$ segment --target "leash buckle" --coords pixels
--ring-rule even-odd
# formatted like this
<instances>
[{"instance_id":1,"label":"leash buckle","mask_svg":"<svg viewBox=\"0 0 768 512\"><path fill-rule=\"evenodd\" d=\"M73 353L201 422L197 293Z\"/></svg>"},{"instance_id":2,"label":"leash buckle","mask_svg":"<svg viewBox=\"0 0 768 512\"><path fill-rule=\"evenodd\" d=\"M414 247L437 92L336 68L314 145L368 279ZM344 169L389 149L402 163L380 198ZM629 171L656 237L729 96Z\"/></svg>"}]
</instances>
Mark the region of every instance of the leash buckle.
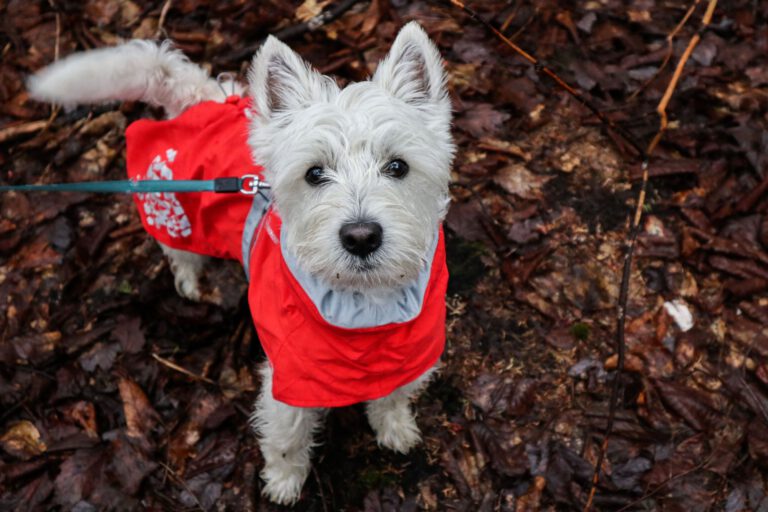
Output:
<instances>
[{"instance_id":1,"label":"leash buckle","mask_svg":"<svg viewBox=\"0 0 768 512\"><path fill-rule=\"evenodd\" d=\"M240 182L240 193L247 195L254 195L258 194L261 189L265 189L270 188L268 184L262 180L258 175L251 174L247 174L242 176Z\"/></svg>"}]
</instances>

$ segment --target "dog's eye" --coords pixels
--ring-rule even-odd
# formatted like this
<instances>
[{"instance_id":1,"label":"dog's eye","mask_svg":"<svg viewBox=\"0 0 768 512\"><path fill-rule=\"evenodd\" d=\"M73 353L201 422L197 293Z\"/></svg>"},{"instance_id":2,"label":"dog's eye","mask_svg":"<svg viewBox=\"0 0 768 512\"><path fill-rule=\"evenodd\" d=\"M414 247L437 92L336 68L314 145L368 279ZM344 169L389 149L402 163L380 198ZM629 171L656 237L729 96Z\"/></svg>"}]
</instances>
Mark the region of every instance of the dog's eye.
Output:
<instances>
[{"instance_id":1,"label":"dog's eye","mask_svg":"<svg viewBox=\"0 0 768 512\"><path fill-rule=\"evenodd\" d=\"M385 174L394 178L401 179L405 177L409 170L408 164L404 161L400 159L395 159L388 163L384 170L384 174Z\"/></svg>"},{"instance_id":2,"label":"dog's eye","mask_svg":"<svg viewBox=\"0 0 768 512\"><path fill-rule=\"evenodd\" d=\"M306 171L305 177L305 181L309 184L313 186L318 186L327 182L328 182L328 178L326 176L322 167L318 166L313 166Z\"/></svg>"}]
</instances>

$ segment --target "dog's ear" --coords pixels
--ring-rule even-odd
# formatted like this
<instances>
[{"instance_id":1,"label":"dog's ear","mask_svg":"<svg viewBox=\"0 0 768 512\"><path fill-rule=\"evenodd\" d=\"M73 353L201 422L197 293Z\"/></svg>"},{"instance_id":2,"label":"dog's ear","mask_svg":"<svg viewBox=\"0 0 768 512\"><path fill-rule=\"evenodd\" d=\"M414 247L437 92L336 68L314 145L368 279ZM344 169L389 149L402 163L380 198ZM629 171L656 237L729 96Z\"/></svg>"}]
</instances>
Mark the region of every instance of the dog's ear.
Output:
<instances>
[{"instance_id":1,"label":"dog's ear","mask_svg":"<svg viewBox=\"0 0 768 512\"><path fill-rule=\"evenodd\" d=\"M450 109L446 86L446 78L441 57L437 49L419 24L413 20L401 29L394 42L388 55L380 64L372 80L396 97L411 105L418 107Z\"/></svg>"},{"instance_id":2,"label":"dog's ear","mask_svg":"<svg viewBox=\"0 0 768 512\"><path fill-rule=\"evenodd\" d=\"M277 113L300 109L314 102L327 100L335 84L331 79L317 72L298 55L286 45L273 36L269 36L255 56L248 75L250 92L257 114L266 120L270 119Z\"/></svg>"}]
</instances>

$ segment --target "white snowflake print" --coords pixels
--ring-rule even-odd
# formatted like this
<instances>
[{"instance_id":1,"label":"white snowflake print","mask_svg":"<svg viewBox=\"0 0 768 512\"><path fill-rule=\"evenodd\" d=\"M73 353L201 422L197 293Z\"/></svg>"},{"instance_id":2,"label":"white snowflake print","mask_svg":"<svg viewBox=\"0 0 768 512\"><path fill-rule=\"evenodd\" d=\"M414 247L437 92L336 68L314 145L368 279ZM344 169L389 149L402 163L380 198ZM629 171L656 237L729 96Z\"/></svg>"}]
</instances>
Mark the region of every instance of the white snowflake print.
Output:
<instances>
[{"instance_id":1,"label":"white snowflake print","mask_svg":"<svg viewBox=\"0 0 768 512\"><path fill-rule=\"evenodd\" d=\"M165 228L169 235L174 238L191 236L191 223L174 193L150 193L137 195L142 203L148 224L159 229ZM148 168L146 175L143 179L152 180L173 180L173 172L167 163L173 163L177 154L177 150L169 149L164 153L167 161L163 159L161 154L156 156Z\"/></svg>"}]
</instances>

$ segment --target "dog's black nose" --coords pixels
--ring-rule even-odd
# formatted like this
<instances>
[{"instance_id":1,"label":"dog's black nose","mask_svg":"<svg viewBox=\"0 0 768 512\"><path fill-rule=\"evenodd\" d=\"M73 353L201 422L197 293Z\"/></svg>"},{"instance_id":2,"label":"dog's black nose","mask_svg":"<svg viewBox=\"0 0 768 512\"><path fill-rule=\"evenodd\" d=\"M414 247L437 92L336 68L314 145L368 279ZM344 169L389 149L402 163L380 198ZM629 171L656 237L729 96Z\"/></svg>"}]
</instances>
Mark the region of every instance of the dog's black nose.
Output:
<instances>
[{"instance_id":1,"label":"dog's black nose","mask_svg":"<svg viewBox=\"0 0 768 512\"><path fill-rule=\"evenodd\" d=\"M375 222L359 222L343 224L339 232L340 238L343 246L348 252L359 257L365 257L377 250L381 245L383 231L381 225Z\"/></svg>"}]
</instances>

